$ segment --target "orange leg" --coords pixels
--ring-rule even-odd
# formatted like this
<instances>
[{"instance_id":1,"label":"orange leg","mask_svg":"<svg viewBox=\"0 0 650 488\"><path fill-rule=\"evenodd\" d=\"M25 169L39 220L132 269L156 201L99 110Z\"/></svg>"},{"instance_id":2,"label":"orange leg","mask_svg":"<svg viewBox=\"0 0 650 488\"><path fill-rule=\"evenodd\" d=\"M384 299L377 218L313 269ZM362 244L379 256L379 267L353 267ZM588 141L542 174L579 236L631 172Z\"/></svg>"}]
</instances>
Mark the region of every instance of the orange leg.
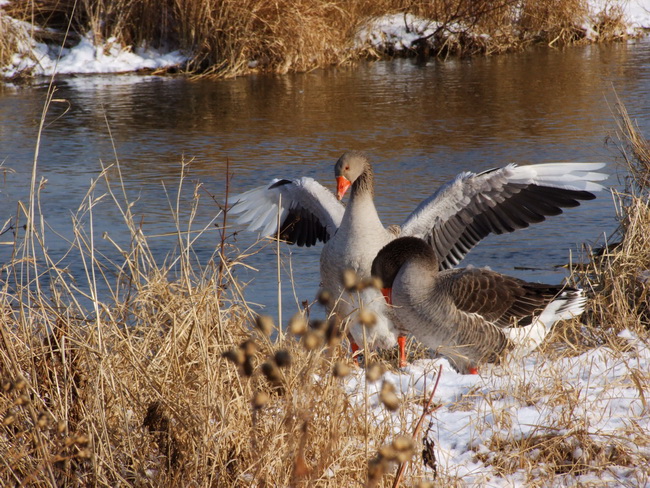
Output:
<instances>
[{"instance_id":1,"label":"orange leg","mask_svg":"<svg viewBox=\"0 0 650 488\"><path fill-rule=\"evenodd\" d=\"M406 337L402 335L399 335L397 339L398 344L399 348L399 367L402 368L407 366L407 359L405 349L406 341Z\"/></svg>"},{"instance_id":2,"label":"orange leg","mask_svg":"<svg viewBox=\"0 0 650 488\"><path fill-rule=\"evenodd\" d=\"M475 367L470 367L469 370L469 374L473 374L478 375L479 373L477 368Z\"/></svg>"},{"instance_id":3,"label":"orange leg","mask_svg":"<svg viewBox=\"0 0 650 488\"><path fill-rule=\"evenodd\" d=\"M354 354L360 349L358 345L351 337L349 337L350 341L350 345L354 362L358 367L359 365L358 357Z\"/></svg>"}]
</instances>

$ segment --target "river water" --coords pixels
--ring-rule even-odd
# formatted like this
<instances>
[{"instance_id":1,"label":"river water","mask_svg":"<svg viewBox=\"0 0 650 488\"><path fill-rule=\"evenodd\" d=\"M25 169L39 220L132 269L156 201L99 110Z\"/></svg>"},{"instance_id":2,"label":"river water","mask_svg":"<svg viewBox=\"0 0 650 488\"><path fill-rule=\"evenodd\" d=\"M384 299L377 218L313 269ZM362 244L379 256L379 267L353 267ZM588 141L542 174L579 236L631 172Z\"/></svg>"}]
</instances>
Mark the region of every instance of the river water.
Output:
<instances>
[{"instance_id":1,"label":"river water","mask_svg":"<svg viewBox=\"0 0 650 488\"><path fill-rule=\"evenodd\" d=\"M56 91L41 139L37 176L46 180L41 189L41 209L48 226L46 246L51 257L60 258L83 288L84 275L79 257L64 257L72 231L72 219L102 167L119 161L128 199L145 234L155 236L148 240L154 254L161 262L175 249L174 222L170 209L179 181L181 161L190 162L189 175L182 193L183 218L187 217L195 181L201 184L195 229L207 224L220 212L216 202L224 199L227 160L232 173L231 192L237 193L268 182L273 177L311 176L334 189L333 164L345 149L366 150L374 163L376 175L376 203L384 224L400 223L422 199L463 170L479 171L513 162L524 164L557 161L608 161L609 185L619 188L626 172L619 165L620 154L611 140L617 128L614 104L618 96L646 136L650 131L650 41L576 47L564 50L536 49L522 53L483 58L432 61L424 66L405 60L361 63L355 67L280 76L254 76L230 80L190 80L183 78L126 75L60 78L55 81ZM617 227L611 195L603 192L598 199L527 230L486 239L473 250L464 263L485 266L535 281L560 282L566 274L560 267L583 242L598 245ZM36 83L30 86L0 85L0 171L4 172L0 193L3 222L18 213L18 202L27 200L39 125L48 85ZM313 298L318 285L319 245L315 248L281 247L283 310L292 314L298 302ZM237 267L239 278L247 282L246 298L273 314L277 309L276 248L257 244L258 252L244 261L258 271ZM93 214L96 248L111 257L118 256L103 234L125 246L129 243L116 205L105 199L96 203ZM217 230L211 226L194 244L197 261L209 261L220 239ZM0 264L11 260L13 237L8 232L0 237ZM247 249L257 237L240 231L229 242L238 249ZM100 184L94 195L99 196L106 188Z\"/></svg>"}]
</instances>

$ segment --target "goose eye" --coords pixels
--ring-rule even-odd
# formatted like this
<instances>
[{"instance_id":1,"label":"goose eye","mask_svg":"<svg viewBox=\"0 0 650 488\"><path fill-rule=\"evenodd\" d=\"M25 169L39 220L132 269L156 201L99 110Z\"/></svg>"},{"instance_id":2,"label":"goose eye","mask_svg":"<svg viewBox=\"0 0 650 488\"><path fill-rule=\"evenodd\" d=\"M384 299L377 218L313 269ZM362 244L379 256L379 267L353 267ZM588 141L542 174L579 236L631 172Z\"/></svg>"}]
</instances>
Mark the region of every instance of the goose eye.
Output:
<instances>
[{"instance_id":1,"label":"goose eye","mask_svg":"<svg viewBox=\"0 0 650 488\"><path fill-rule=\"evenodd\" d=\"M345 169L347 171L350 169L349 166L346 166Z\"/></svg>"}]
</instances>

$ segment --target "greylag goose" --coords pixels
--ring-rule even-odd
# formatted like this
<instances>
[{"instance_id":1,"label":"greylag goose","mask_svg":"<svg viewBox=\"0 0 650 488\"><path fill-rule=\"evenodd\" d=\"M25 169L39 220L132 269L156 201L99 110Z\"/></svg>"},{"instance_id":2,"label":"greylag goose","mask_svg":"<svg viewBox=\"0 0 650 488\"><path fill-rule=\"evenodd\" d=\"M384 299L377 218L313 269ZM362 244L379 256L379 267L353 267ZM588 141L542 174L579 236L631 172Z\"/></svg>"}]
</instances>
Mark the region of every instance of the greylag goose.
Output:
<instances>
[{"instance_id":1,"label":"greylag goose","mask_svg":"<svg viewBox=\"0 0 650 488\"><path fill-rule=\"evenodd\" d=\"M441 270L456 266L478 242L491 233L500 234L523 228L561 213L563 208L579 206L580 201L596 198L593 192L605 189L599 182L607 178L606 174L597 172L605 163L552 163L524 166L512 164L480 173L463 172L419 204L400 226L383 227L374 204L374 176L369 160L362 152L345 152L336 163L337 197L312 178L275 179L269 184L253 189L233 198L232 213L239 214L238 221L252 231L259 230L262 236L277 235L279 220L280 228L279 237L290 244L310 246L320 241L325 243L320 256L321 286L336 299L329 308L343 320L356 312L361 302L379 315L379 323L367 332L370 346L386 348L396 344L396 330L383 314L387 305L380 293L370 286L362 292L346 291L341 278L345 269L352 269L360 279L369 279L372 261L383 246L399 236L416 236L424 239L434 250ZM355 321L350 332L357 343L362 344L362 329ZM349 204L345 208L340 201L350 188Z\"/></svg>"},{"instance_id":2,"label":"greylag goose","mask_svg":"<svg viewBox=\"0 0 650 488\"><path fill-rule=\"evenodd\" d=\"M389 313L402 333L410 333L426 346L445 356L460 373L476 373L479 365L486 362L495 362L507 349L516 349L519 355L532 350L538 346L556 321L580 315L584 310L585 298L582 291L560 285L547 285L528 282L486 269L476 268L458 268L440 271L436 253L425 241L414 237L403 237L392 241L381 250L373 261L371 273L382 280L387 302L392 305ZM400 365L405 367L403 344L400 340Z\"/></svg>"}]
</instances>

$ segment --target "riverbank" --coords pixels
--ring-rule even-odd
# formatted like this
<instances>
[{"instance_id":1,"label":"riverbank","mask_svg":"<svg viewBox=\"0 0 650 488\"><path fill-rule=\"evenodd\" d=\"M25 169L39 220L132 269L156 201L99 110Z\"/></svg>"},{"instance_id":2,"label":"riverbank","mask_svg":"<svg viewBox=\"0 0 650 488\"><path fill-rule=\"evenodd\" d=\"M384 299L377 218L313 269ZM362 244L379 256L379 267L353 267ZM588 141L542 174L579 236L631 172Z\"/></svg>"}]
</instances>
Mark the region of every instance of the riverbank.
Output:
<instances>
[{"instance_id":1,"label":"riverbank","mask_svg":"<svg viewBox=\"0 0 650 488\"><path fill-rule=\"evenodd\" d=\"M135 3L124 0L107 4L102 2L42 1L37 3L1 0L0 10L0 77L8 81L58 74L121 72L143 70L229 77L259 72L281 73L306 71L323 67L349 64L366 57L413 56L423 62L432 57L487 55L523 49L529 45L542 44L557 47L578 43L621 40L641 36L650 26L650 8L641 0L603 2L599 0L559 2L548 0L481 2L402 2L394 0L342 2L277 2L270 4L264 0L226 1L215 7L207 0L194 0L180 7L173 4L161 6L153 0Z\"/></svg>"}]
</instances>

